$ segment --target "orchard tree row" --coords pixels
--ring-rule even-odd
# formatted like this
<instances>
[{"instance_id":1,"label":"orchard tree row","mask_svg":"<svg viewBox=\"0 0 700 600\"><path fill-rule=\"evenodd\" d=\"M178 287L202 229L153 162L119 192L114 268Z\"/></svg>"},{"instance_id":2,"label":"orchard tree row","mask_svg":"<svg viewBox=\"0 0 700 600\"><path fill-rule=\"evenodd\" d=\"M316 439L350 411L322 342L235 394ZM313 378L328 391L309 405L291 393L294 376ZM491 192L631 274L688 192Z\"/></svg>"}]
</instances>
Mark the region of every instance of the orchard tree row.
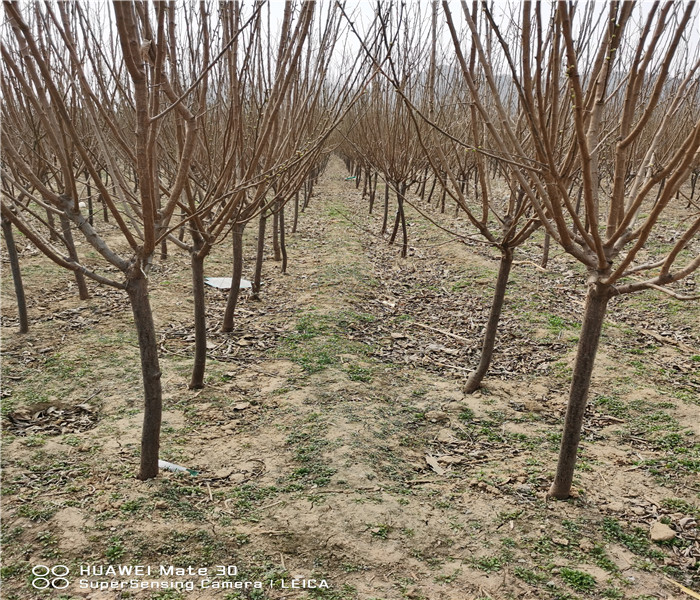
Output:
<instances>
[{"instance_id":1,"label":"orchard tree row","mask_svg":"<svg viewBox=\"0 0 700 600\"><path fill-rule=\"evenodd\" d=\"M28 328L19 264L12 239L14 227L55 263L74 272L81 299L88 298L86 279L124 291L130 302L139 339L145 405L139 478L157 476L162 394L158 349L149 296L149 271L170 252L187 252L191 262L195 341L191 388L203 387L207 350L204 263L215 244L232 245L232 281L221 330L232 332L242 270L243 236L248 223L257 223L257 253L252 293L260 295L265 233L271 219L274 254L286 271L285 230L294 230L330 154L337 151L374 211L379 180L383 181L382 230L406 257L410 239L405 207L409 204L427 216L434 210L467 218L474 238L499 251L500 266L479 360L466 383L466 393L478 389L487 373L497 340L499 320L516 251L538 231L544 234L542 265L546 267L550 245L557 245L588 271L587 296L556 475L550 494L558 499L569 496L592 371L609 300L614 296L652 289L681 299L695 299L674 285L700 268L700 256L692 249L700 227L700 211L694 194L700 168L700 45L697 38L698 12L694 3L515 3L498 7L478 2L380 3L373 7L345 3L220 1L178 4L173 1L99 3L6 2L2 41L2 226L12 266L22 331ZM672 221L678 232L672 244L650 247L660 224ZM101 260L81 258L74 240L81 235Z\"/></svg>"}]
</instances>

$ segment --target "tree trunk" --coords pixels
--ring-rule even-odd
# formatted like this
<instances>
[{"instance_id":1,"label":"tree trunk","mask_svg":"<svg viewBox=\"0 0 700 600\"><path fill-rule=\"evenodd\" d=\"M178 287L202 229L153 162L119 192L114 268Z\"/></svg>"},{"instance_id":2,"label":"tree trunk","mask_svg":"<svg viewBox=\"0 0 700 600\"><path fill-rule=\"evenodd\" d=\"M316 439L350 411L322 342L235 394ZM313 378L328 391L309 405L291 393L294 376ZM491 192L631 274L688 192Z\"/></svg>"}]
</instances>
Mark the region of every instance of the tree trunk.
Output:
<instances>
[{"instance_id":1,"label":"tree trunk","mask_svg":"<svg viewBox=\"0 0 700 600\"><path fill-rule=\"evenodd\" d=\"M573 375L556 473L549 495L558 499L567 499L570 495L577 452L590 383L604 318L611 293L610 287L595 282L589 286Z\"/></svg>"},{"instance_id":2,"label":"tree trunk","mask_svg":"<svg viewBox=\"0 0 700 600\"><path fill-rule=\"evenodd\" d=\"M260 215L257 245L257 250L255 267L254 280L252 284L252 298L258 301L261 285L261 275L264 251L265 233L267 219L263 211Z\"/></svg>"},{"instance_id":3,"label":"tree trunk","mask_svg":"<svg viewBox=\"0 0 700 600\"><path fill-rule=\"evenodd\" d=\"M46 210L47 217L47 221L49 228L49 237L50 241L55 242L59 241L59 236L57 235L55 226L55 222L53 214L50 210Z\"/></svg>"},{"instance_id":4,"label":"tree trunk","mask_svg":"<svg viewBox=\"0 0 700 600\"><path fill-rule=\"evenodd\" d=\"M75 247L69 218L61 214L60 218L64 240L70 257L75 263L79 263L79 258ZM74 271L76 281L78 288L80 300L85 300L89 298L89 295L84 274L80 271Z\"/></svg>"},{"instance_id":5,"label":"tree trunk","mask_svg":"<svg viewBox=\"0 0 700 600\"><path fill-rule=\"evenodd\" d=\"M148 280L139 274L138 278L129 280L127 284L127 290L130 300L135 323L138 335L144 393L144 414L141 445L141 462L138 478L142 480L149 479L157 476L160 432L162 416L162 400L161 373L159 364L157 340L148 293Z\"/></svg>"},{"instance_id":6,"label":"tree trunk","mask_svg":"<svg viewBox=\"0 0 700 600\"><path fill-rule=\"evenodd\" d=\"M401 184L400 192L399 207L401 221L402 233L403 238L401 256L405 259L407 256L408 239L407 232L407 226L405 217L404 202L405 195L407 187L405 183Z\"/></svg>"},{"instance_id":7,"label":"tree trunk","mask_svg":"<svg viewBox=\"0 0 700 600\"><path fill-rule=\"evenodd\" d=\"M388 244L394 244L398 231L399 225L401 225L403 238L401 255L404 259L407 255L407 230L404 209L404 197L407 187L405 183L397 183L395 187L397 191L397 211L393 230Z\"/></svg>"},{"instance_id":8,"label":"tree trunk","mask_svg":"<svg viewBox=\"0 0 700 600\"><path fill-rule=\"evenodd\" d=\"M18 309L19 327L19 333L27 333L29 328L26 302L17 251L12 230L12 226L9 220L2 218L0 220L10 262Z\"/></svg>"},{"instance_id":9,"label":"tree trunk","mask_svg":"<svg viewBox=\"0 0 700 600\"><path fill-rule=\"evenodd\" d=\"M95 225L94 224L94 207L91 188L89 172L86 169L84 172L86 183L85 183L87 195L88 205L88 221L91 226Z\"/></svg>"},{"instance_id":10,"label":"tree trunk","mask_svg":"<svg viewBox=\"0 0 700 600\"><path fill-rule=\"evenodd\" d=\"M106 203L103 199L101 193L99 198L102 205L103 217L104 222L107 223L109 222L109 213L108 208ZM109 176L108 172L105 172L105 186L108 186L109 180Z\"/></svg>"},{"instance_id":11,"label":"tree trunk","mask_svg":"<svg viewBox=\"0 0 700 600\"><path fill-rule=\"evenodd\" d=\"M464 389L465 393L471 393L478 389L491 363L499 321L504 301L506 289L513 260L513 249L509 247L501 248L502 252L498 275L490 312L483 339L479 363L476 369L470 376Z\"/></svg>"},{"instance_id":12,"label":"tree trunk","mask_svg":"<svg viewBox=\"0 0 700 600\"><path fill-rule=\"evenodd\" d=\"M286 274L288 260L286 247L285 234L285 229L284 210L285 206L283 203L280 207L278 212L279 216L279 247L281 252L282 258L282 265L281 272Z\"/></svg>"},{"instance_id":13,"label":"tree trunk","mask_svg":"<svg viewBox=\"0 0 700 600\"><path fill-rule=\"evenodd\" d=\"M546 268L548 263L549 254L551 237L549 233L546 230L545 235L543 250L543 254L540 267Z\"/></svg>"},{"instance_id":14,"label":"tree trunk","mask_svg":"<svg viewBox=\"0 0 700 600\"><path fill-rule=\"evenodd\" d=\"M299 191L297 190L295 194L293 224L292 228L291 233L296 233L297 231L298 220L299 210Z\"/></svg>"},{"instance_id":15,"label":"tree trunk","mask_svg":"<svg viewBox=\"0 0 700 600\"><path fill-rule=\"evenodd\" d=\"M383 216L383 221L381 233L383 236L386 232L388 219L389 197L389 189L388 182L385 181L384 205Z\"/></svg>"},{"instance_id":16,"label":"tree trunk","mask_svg":"<svg viewBox=\"0 0 700 600\"><path fill-rule=\"evenodd\" d=\"M233 240L233 262L232 285L229 291L225 312L221 329L223 333L233 331L233 323L236 306L240 291L240 283L242 275L243 253L243 235L245 227L245 223L235 223L232 234Z\"/></svg>"},{"instance_id":17,"label":"tree trunk","mask_svg":"<svg viewBox=\"0 0 700 600\"><path fill-rule=\"evenodd\" d=\"M302 213L308 207L310 200L312 189L312 183L309 178L304 185L304 201L302 205Z\"/></svg>"},{"instance_id":18,"label":"tree trunk","mask_svg":"<svg viewBox=\"0 0 700 600\"><path fill-rule=\"evenodd\" d=\"M200 389L204 387L204 377L206 362L207 345L205 288L204 281L204 257L199 255L201 248L197 243L191 253L192 289L194 304L195 345L193 370L188 389Z\"/></svg>"},{"instance_id":19,"label":"tree trunk","mask_svg":"<svg viewBox=\"0 0 700 600\"><path fill-rule=\"evenodd\" d=\"M437 180L437 176L436 178L433 178L433 179L430 190L427 200L427 204L431 205L430 204L432 200L433 193L436 185Z\"/></svg>"},{"instance_id":20,"label":"tree trunk","mask_svg":"<svg viewBox=\"0 0 700 600\"><path fill-rule=\"evenodd\" d=\"M372 214L373 209L376 196L376 189L377 185L378 173L375 172L373 177L370 173L370 179L371 183L370 185L369 210L369 214Z\"/></svg>"},{"instance_id":21,"label":"tree trunk","mask_svg":"<svg viewBox=\"0 0 700 600\"><path fill-rule=\"evenodd\" d=\"M422 181L420 184L420 186L418 194L422 200L426 199L425 198L425 193L427 182L428 173L428 169L427 167L424 171Z\"/></svg>"},{"instance_id":22,"label":"tree trunk","mask_svg":"<svg viewBox=\"0 0 700 600\"><path fill-rule=\"evenodd\" d=\"M279 222L280 208L280 202L278 198L273 204L273 221L272 236L274 260L278 262L282 260L280 244L279 238L280 234Z\"/></svg>"}]
</instances>

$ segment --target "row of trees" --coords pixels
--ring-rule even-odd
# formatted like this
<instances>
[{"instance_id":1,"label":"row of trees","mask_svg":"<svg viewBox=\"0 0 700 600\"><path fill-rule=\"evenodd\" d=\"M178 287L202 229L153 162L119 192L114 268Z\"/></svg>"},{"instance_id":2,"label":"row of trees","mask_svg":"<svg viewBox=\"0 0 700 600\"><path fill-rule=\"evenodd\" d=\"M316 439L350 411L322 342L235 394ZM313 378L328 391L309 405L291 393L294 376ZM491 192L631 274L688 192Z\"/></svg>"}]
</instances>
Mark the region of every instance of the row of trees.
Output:
<instances>
[{"instance_id":1,"label":"row of trees","mask_svg":"<svg viewBox=\"0 0 700 600\"><path fill-rule=\"evenodd\" d=\"M389 57L378 92L357 117L360 124L347 131L343 151L349 163L379 172L397 195L397 222L403 211L407 183L416 183L416 193L424 198L427 181L422 167L427 161L435 185L451 198L482 239L500 253L500 267L478 364L466 383L467 393L479 388L490 363L515 251L538 229L582 265L588 273L586 301L555 480L549 493L556 498L569 497L588 392L608 302L613 296L653 289L680 299L691 299L668 286L692 274L700 265L700 257L688 248L700 228L700 216L692 198L681 198L681 188L697 168L700 144L700 48L691 33L698 24L696 5L667 2L640 8L629 2L611 2L606 5L526 2L498 10L486 3L462 2L459 9L445 1L431 3L431 19L424 18L425 7L398 5L380 14L383 48ZM673 222L679 233L673 243L652 251L647 246L661 220ZM393 140L376 123L390 123L393 116L403 121ZM431 34L419 33L417 43L411 37L429 22ZM363 44L367 55L378 57L378 48Z\"/></svg>"},{"instance_id":2,"label":"row of trees","mask_svg":"<svg viewBox=\"0 0 700 600\"><path fill-rule=\"evenodd\" d=\"M404 209L411 187L429 205L434 196L443 213L448 198L458 214L464 215L481 241L499 251L500 265L478 365L465 385L468 393L480 387L495 348L499 321L516 250L539 230L587 269L587 296L553 496L568 498L592 370L608 302L615 295L654 289L685 299L670 286L697 270L700 260L688 247L700 228L696 204L679 196L697 163L700 144L700 49L690 33L697 24L696 5L667 2L640 7L628 2L544 5L530 2L495 9L486 3L379 4L364 31L344 4L286 3L274 18L271 3L201 2L176 7L174 0L91 5L80 3L7 3L2 39L3 231L10 247L13 225L55 263L74 271L81 297L88 297L86 278L127 292L138 333L145 398L140 478L156 476L162 396L155 330L149 300L148 272L172 248L190 254L196 347L190 388L203 386L206 358L205 261L215 244L231 243L233 281L221 329L232 331L242 269L242 238L248 222L258 221L258 243L253 293L259 295L265 233L271 217L275 253L286 269L285 204L294 200L293 231L297 225L300 191L305 207L316 179L335 143L374 207L378 179L385 181L383 232L389 229L389 189L398 199L389 241L400 239L403 257L407 252L409 235ZM679 234L673 243L651 251L647 245L660 221L675 218ZM82 235L102 261L79 257L73 236ZM98 199L114 229L95 225L94 202ZM12 261L18 295L21 288L17 260Z\"/></svg>"},{"instance_id":3,"label":"row of trees","mask_svg":"<svg viewBox=\"0 0 700 600\"><path fill-rule=\"evenodd\" d=\"M206 317L204 297L204 262L214 245L232 239L234 284L229 295L223 329L232 330L241 272L243 230L249 221L259 219L259 243L255 293L259 293L265 222L271 213L283 244L284 204L304 189L308 196L328 153L326 141L371 74L369 61L361 56L333 59L343 26L340 11L311 2L286 3L277 29L270 3L202 2L178 6L173 2L58 3L5 3L6 23L2 35L3 230L10 233L13 225L55 263L75 272L82 298L88 297L86 278L127 292L139 338L145 405L139 478L157 476L162 394L157 342L149 296L149 273L158 257L165 258L170 244L191 256L195 335L195 356L190 388L202 387L206 357ZM116 230L101 228L94 224L93 203L98 197ZM81 234L103 261L79 257L72 236Z\"/></svg>"}]
</instances>

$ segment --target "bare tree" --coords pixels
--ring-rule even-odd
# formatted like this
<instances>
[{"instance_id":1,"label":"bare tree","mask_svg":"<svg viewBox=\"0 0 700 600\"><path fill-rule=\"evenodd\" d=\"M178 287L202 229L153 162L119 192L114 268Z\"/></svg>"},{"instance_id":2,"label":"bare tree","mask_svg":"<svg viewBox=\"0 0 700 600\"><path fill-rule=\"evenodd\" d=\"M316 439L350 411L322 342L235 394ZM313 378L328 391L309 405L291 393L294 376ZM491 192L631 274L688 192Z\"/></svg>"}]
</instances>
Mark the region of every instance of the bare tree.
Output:
<instances>
[{"instance_id":1,"label":"bare tree","mask_svg":"<svg viewBox=\"0 0 700 600\"><path fill-rule=\"evenodd\" d=\"M186 116L176 110L184 98L174 97L164 61L175 28L165 28L165 3L142 4L115 1L113 18L118 35L113 45L104 46L99 29L98 16L89 6L73 3L23 5L6 2L5 7L11 32L4 31L2 83L5 94L2 125L5 152L2 179L26 196L2 194L2 214L28 238L37 248L59 265L128 294L138 334L145 404L139 478L145 479L157 476L162 400L161 376L156 335L149 298L148 279L160 231L166 226L176 206L188 172L189 154L196 138L196 129L185 121L186 141L175 181L165 206L158 208L162 191L156 139L164 118L185 120ZM72 223L109 266L124 275L120 281L101 265L87 266L71 250L66 256L51 240L45 222L36 211L36 206L60 218L66 242ZM80 208L82 190L77 176L86 172L121 233L121 243L114 247L87 221ZM42 178L35 162L35 149L38 138L44 145L41 165L55 165L48 180ZM23 124L31 114L36 115L37 125L34 136L27 136ZM169 107L161 111L161 93L170 101ZM113 184L107 188L101 173L107 172ZM86 136L95 142L88 145Z\"/></svg>"},{"instance_id":2,"label":"bare tree","mask_svg":"<svg viewBox=\"0 0 700 600\"><path fill-rule=\"evenodd\" d=\"M550 494L557 498L569 497L591 376L608 302L617 295L645 290L659 290L680 299L689 298L669 286L689 275L700 266L700 256L688 252L689 244L700 228L700 217L689 212L677 223L684 231L668 251L651 257L647 244L661 218L672 218L669 210L681 185L688 180L700 146L700 120L685 119L698 95L699 48L688 44L687 32L698 23L695 4L657 3L644 12L633 3L612 2L607 5L556 3L547 15L545 5L528 2L512 7L501 21L484 2L478 14L462 2L463 17L470 34L468 39L484 74L486 91L478 87L466 61L460 58L462 76L471 93L471 100L483 119L488 135L485 147L515 178L551 238L588 269L588 290L557 470ZM507 65L522 117L505 101L491 60L496 46ZM448 2L442 4L457 56L462 56L462 43ZM606 155L612 175L612 185L606 185L604 176ZM501 26L510 20L521 23L519 28Z\"/></svg>"}]
</instances>

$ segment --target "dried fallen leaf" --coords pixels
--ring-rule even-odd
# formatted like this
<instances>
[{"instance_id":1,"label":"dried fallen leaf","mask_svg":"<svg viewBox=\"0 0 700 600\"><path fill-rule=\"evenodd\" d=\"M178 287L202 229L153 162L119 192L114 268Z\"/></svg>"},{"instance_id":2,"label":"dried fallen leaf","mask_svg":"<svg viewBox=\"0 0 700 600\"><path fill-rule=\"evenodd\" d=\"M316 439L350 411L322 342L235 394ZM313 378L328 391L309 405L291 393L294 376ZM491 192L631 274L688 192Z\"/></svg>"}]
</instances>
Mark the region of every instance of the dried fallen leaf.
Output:
<instances>
[{"instance_id":1,"label":"dried fallen leaf","mask_svg":"<svg viewBox=\"0 0 700 600\"><path fill-rule=\"evenodd\" d=\"M445 471L439 464L437 459L428 454L424 457L426 462L437 475L444 475Z\"/></svg>"}]
</instances>

